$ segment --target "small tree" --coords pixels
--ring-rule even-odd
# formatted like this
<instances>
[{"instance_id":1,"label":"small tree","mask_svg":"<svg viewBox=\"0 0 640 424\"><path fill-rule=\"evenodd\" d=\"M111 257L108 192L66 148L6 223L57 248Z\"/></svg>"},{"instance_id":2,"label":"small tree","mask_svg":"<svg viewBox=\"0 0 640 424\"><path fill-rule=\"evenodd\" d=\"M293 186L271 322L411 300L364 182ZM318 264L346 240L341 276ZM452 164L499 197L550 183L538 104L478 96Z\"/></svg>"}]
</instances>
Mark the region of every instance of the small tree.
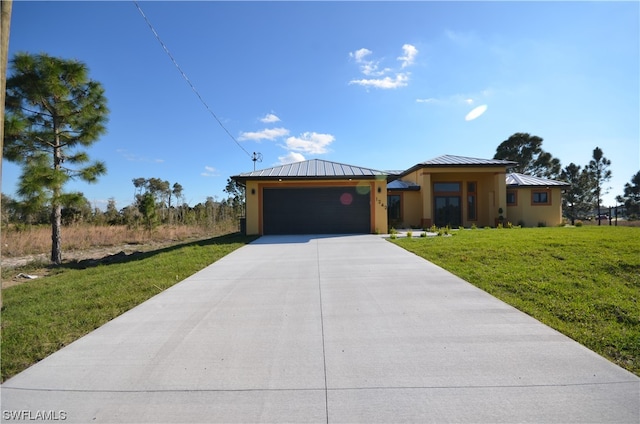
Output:
<instances>
[{"instance_id":1,"label":"small tree","mask_svg":"<svg viewBox=\"0 0 640 424\"><path fill-rule=\"evenodd\" d=\"M116 202L114 198L109 198L107 206L104 215L108 224L113 225L119 224L121 221L121 217L118 211L116 206Z\"/></svg>"},{"instance_id":2,"label":"small tree","mask_svg":"<svg viewBox=\"0 0 640 424\"><path fill-rule=\"evenodd\" d=\"M52 57L45 54L34 55L19 53L11 60L13 75L7 81L6 111L3 153L6 159L22 165L23 169L18 193L33 204L48 204L50 208L50 221L52 228L51 262L58 264L62 262L61 241L63 187L71 179L77 178L91 183L106 172L105 164L101 162L90 163L87 153L81 150L93 144L104 133L108 114L104 90L100 84L89 79L87 67L81 62Z\"/></svg>"},{"instance_id":3,"label":"small tree","mask_svg":"<svg viewBox=\"0 0 640 424\"><path fill-rule=\"evenodd\" d=\"M234 218L238 217L244 214L245 200L245 187L241 185L236 181L229 178L227 181L227 184L224 190L228 195L227 203L230 203L232 209L234 214Z\"/></svg>"},{"instance_id":4,"label":"small tree","mask_svg":"<svg viewBox=\"0 0 640 424\"><path fill-rule=\"evenodd\" d=\"M608 192L608 187L604 187L604 184L610 180L612 175L611 170L609 170L611 163L611 161L604 157L603 152L598 146L593 150L592 159L586 167L591 183L594 199L597 204L598 225L601 225L600 214L601 216L601 197Z\"/></svg>"},{"instance_id":5,"label":"small tree","mask_svg":"<svg viewBox=\"0 0 640 424\"><path fill-rule=\"evenodd\" d=\"M624 196L617 196L616 200L619 202L624 204L626 210L627 216L632 217L638 217L640 214L640 170L632 177L630 182L625 184L624 189Z\"/></svg>"},{"instance_id":6,"label":"small tree","mask_svg":"<svg viewBox=\"0 0 640 424\"><path fill-rule=\"evenodd\" d=\"M572 185L563 193L563 208L566 212L566 214L570 219L573 226L575 223L575 219L586 214L591 210L593 202L593 196L590 185L589 176L585 169L581 169L581 167L573 163L571 163L563 169L560 179Z\"/></svg>"},{"instance_id":7,"label":"small tree","mask_svg":"<svg viewBox=\"0 0 640 424\"><path fill-rule=\"evenodd\" d=\"M177 203L181 199L183 191L183 189L182 185L176 182L177 183L174 183L170 191L169 192L168 198L169 220L170 225L172 222L172 214L173 216L172 207L172 196L175 197Z\"/></svg>"},{"instance_id":8,"label":"small tree","mask_svg":"<svg viewBox=\"0 0 640 424\"><path fill-rule=\"evenodd\" d=\"M143 217L146 229L150 232L155 228L158 223L157 213L156 212L156 204L154 196L150 192L146 192L141 198L139 203L138 208Z\"/></svg>"}]
</instances>

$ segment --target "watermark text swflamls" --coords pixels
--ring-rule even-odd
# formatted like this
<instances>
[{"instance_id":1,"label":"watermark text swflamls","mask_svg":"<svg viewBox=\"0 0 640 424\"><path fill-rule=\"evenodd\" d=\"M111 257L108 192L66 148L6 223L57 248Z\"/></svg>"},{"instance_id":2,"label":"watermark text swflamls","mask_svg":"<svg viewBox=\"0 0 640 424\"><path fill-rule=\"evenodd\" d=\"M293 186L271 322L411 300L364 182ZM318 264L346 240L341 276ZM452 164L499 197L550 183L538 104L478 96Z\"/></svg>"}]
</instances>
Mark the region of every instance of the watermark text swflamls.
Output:
<instances>
[{"instance_id":1,"label":"watermark text swflamls","mask_svg":"<svg viewBox=\"0 0 640 424\"><path fill-rule=\"evenodd\" d=\"M67 418L67 412L63 410L39 410L35 411L27 410L3 410L2 415L3 421L65 421Z\"/></svg>"}]
</instances>

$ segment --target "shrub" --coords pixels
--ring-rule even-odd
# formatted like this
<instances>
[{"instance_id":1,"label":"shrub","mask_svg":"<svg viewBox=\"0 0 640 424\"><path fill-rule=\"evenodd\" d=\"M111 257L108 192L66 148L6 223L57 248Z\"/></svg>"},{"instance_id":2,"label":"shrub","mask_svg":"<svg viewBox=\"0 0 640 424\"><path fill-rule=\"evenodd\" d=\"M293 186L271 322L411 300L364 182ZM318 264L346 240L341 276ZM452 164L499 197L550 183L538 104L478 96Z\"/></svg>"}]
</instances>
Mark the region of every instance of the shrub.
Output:
<instances>
[{"instance_id":1,"label":"shrub","mask_svg":"<svg viewBox=\"0 0 640 424\"><path fill-rule=\"evenodd\" d=\"M427 237L427 233L425 232L421 232L420 237L425 238Z\"/></svg>"},{"instance_id":2,"label":"shrub","mask_svg":"<svg viewBox=\"0 0 640 424\"><path fill-rule=\"evenodd\" d=\"M438 231L438 228L434 225L433 224L430 228L430 232L435 233L439 232Z\"/></svg>"},{"instance_id":3,"label":"shrub","mask_svg":"<svg viewBox=\"0 0 640 424\"><path fill-rule=\"evenodd\" d=\"M577 227L581 227L583 226L583 222L580 220L576 220L575 222L575 226Z\"/></svg>"},{"instance_id":4,"label":"shrub","mask_svg":"<svg viewBox=\"0 0 640 424\"><path fill-rule=\"evenodd\" d=\"M406 235L409 239L410 238L413 236L413 232L412 231L408 231Z\"/></svg>"},{"instance_id":5,"label":"shrub","mask_svg":"<svg viewBox=\"0 0 640 424\"><path fill-rule=\"evenodd\" d=\"M473 230L477 229L477 226L474 222L471 226L472 231Z\"/></svg>"}]
</instances>

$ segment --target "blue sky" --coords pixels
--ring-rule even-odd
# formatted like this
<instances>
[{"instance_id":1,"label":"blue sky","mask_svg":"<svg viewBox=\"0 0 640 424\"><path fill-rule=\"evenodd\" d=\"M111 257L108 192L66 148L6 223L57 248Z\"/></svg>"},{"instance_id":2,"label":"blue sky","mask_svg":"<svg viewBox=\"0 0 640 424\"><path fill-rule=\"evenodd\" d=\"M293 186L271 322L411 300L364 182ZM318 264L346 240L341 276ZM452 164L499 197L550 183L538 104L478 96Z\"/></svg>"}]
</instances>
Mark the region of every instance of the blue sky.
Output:
<instances>
[{"instance_id":1,"label":"blue sky","mask_svg":"<svg viewBox=\"0 0 640 424\"><path fill-rule=\"evenodd\" d=\"M88 65L91 77L104 85L111 113L107 133L88 150L91 157L107 163L108 173L96 184L72 183L66 189L82 191L95 206L102 207L113 197L120 208L133 203L133 177L158 178L183 185L185 200L192 206L210 196L224 200L227 177L254 169L250 153L260 152L264 160L255 167L266 168L290 161L316 158L383 170L405 169L441 154L492 158L498 145L515 132L527 132L544 138L543 148L563 162L586 165L597 145L612 162L613 177L604 204L610 204L640 167L639 2L146 2L138 3L183 71L224 127L206 109L163 50L133 2L27 2L14 0L9 54L24 51L77 59ZM4 162L2 191L13 196L20 169Z\"/></svg>"}]
</instances>

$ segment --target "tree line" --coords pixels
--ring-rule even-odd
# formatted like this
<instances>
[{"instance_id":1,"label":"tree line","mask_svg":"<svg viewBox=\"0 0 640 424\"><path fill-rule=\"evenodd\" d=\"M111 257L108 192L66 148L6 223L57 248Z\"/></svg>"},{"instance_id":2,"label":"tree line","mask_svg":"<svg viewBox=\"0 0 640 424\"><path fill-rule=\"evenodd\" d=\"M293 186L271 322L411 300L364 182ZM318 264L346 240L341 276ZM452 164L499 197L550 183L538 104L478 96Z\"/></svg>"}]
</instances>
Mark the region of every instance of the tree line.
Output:
<instances>
[{"instance_id":1,"label":"tree line","mask_svg":"<svg viewBox=\"0 0 640 424\"><path fill-rule=\"evenodd\" d=\"M150 231L160 225L194 225L212 229L217 226L238 225L238 220L243 211L241 205L232 194L225 199L219 200L212 196L207 197L205 201L192 206L186 203L182 194L182 186L177 182L167 191L157 189L169 183L158 178L136 178L132 180L136 191L135 198L132 204L119 209L114 198L109 198L105 210L95 206L81 193L66 197L61 206L61 225L65 226L82 224L101 225L125 225L131 228L143 228ZM46 202L35 206L21 199L16 199L2 193L2 225L39 225L50 224L51 206ZM229 179L228 186L234 183Z\"/></svg>"},{"instance_id":2,"label":"tree line","mask_svg":"<svg viewBox=\"0 0 640 424\"><path fill-rule=\"evenodd\" d=\"M497 147L494 159L510 160L518 163L510 171L538 177L563 181L569 183L570 187L563 192L563 212L573 225L576 219L590 216L595 210L595 215L599 218L602 214L602 197L610 191L607 182L612 178L611 161L604 156L603 150L599 147L594 148L589 162L583 166L571 163L563 168L559 159L542 149L543 138L525 133L515 133ZM638 171L624 187L623 193L616 196L616 200L624 208L625 214L628 218L637 219L640 214L640 171Z\"/></svg>"}]
</instances>

